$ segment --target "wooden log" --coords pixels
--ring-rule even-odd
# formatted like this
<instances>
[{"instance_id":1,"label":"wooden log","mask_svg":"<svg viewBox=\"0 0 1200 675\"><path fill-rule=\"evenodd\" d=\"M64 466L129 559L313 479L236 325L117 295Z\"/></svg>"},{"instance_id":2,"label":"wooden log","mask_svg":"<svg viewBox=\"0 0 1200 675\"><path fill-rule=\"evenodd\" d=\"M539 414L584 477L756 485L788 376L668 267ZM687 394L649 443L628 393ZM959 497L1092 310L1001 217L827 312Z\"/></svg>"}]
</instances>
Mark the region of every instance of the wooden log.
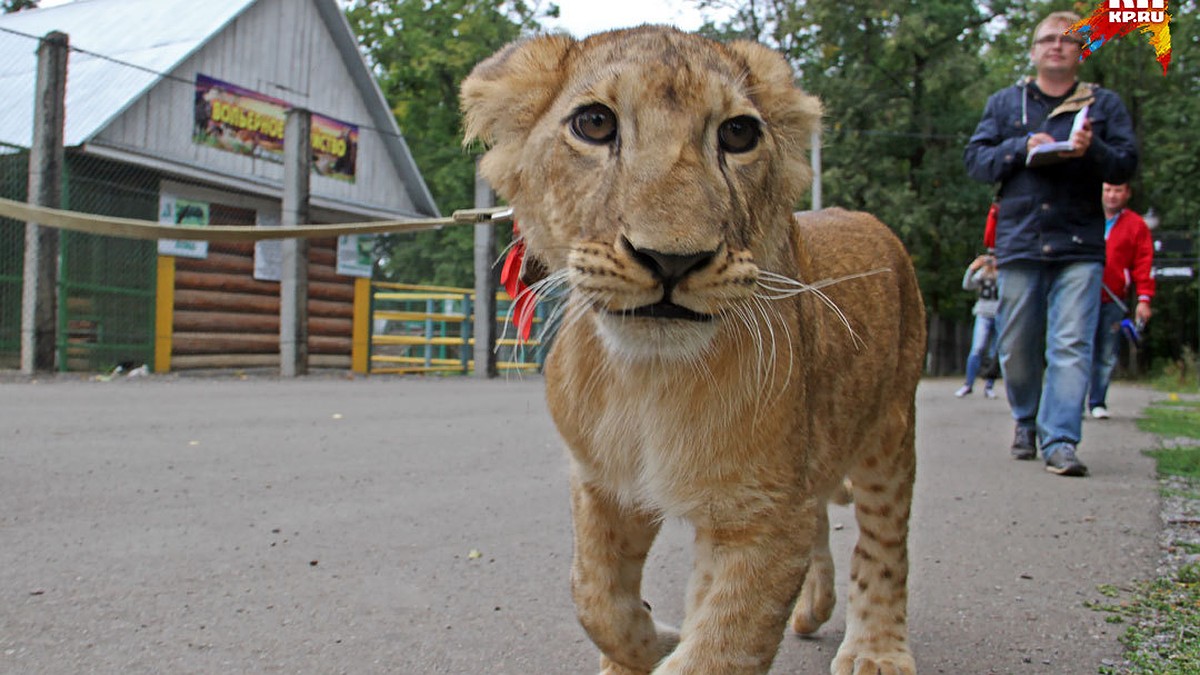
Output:
<instances>
[{"instance_id":1,"label":"wooden log","mask_svg":"<svg viewBox=\"0 0 1200 675\"><path fill-rule=\"evenodd\" d=\"M344 283L352 285L353 281L352 277L340 275L336 272L336 268L330 265L314 264L310 262L308 268L309 278L310 282L314 281L318 281L334 283Z\"/></svg>"},{"instance_id":2,"label":"wooden log","mask_svg":"<svg viewBox=\"0 0 1200 675\"><path fill-rule=\"evenodd\" d=\"M181 310L174 313L173 329L177 332L265 333L278 334L279 326L279 319L277 315L221 312L205 312ZM351 336L354 323L349 319L309 317L309 334L329 336Z\"/></svg>"},{"instance_id":3,"label":"wooden log","mask_svg":"<svg viewBox=\"0 0 1200 675\"><path fill-rule=\"evenodd\" d=\"M224 253L245 256L253 256L255 247L254 242L239 242L215 241L209 243L208 250L210 255L217 253Z\"/></svg>"},{"instance_id":4,"label":"wooden log","mask_svg":"<svg viewBox=\"0 0 1200 675\"><path fill-rule=\"evenodd\" d=\"M232 254L210 252L206 259L196 259L176 257L176 271L185 271L218 272L234 274L242 274L249 277L253 276L254 263L252 257Z\"/></svg>"},{"instance_id":5,"label":"wooden log","mask_svg":"<svg viewBox=\"0 0 1200 675\"><path fill-rule=\"evenodd\" d=\"M275 282L259 281L245 274L232 274L216 272L182 271L176 270L176 290L198 290L221 291L259 295L279 295L279 284Z\"/></svg>"},{"instance_id":6,"label":"wooden log","mask_svg":"<svg viewBox=\"0 0 1200 675\"><path fill-rule=\"evenodd\" d=\"M174 313L173 328L174 332L202 332L261 333L278 334L279 320L277 315L185 310L178 310Z\"/></svg>"},{"instance_id":7,"label":"wooden log","mask_svg":"<svg viewBox=\"0 0 1200 675\"><path fill-rule=\"evenodd\" d=\"M172 355L171 370L222 369L267 368L278 368L280 359L278 355L256 354L205 354L201 355Z\"/></svg>"},{"instance_id":8,"label":"wooden log","mask_svg":"<svg viewBox=\"0 0 1200 675\"><path fill-rule=\"evenodd\" d=\"M279 282L259 281L245 275L215 273L192 271L176 272L176 288L180 290L204 290L279 296ZM354 299L354 288L352 283L316 281L310 283L309 298L353 303Z\"/></svg>"},{"instance_id":9,"label":"wooden log","mask_svg":"<svg viewBox=\"0 0 1200 675\"><path fill-rule=\"evenodd\" d=\"M213 354L258 353L279 354L279 336L275 334L248 333L242 334L224 333L176 332L173 337L173 354Z\"/></svg>"},{"instance_id":10,"label":"wooden log","mask_svg":"<svg viewBox=\"0 0 1200 675\"><path fill-rule=\"evenodd\" d=\"M215 252L211 251L206 259L176 258L176 271L190 271L210 273L225 273L253 278L254 266L253 255ZM317 256L322 260L314 261L311 255L308 268L310 281L324 281L352 285L355 278L338 274L336 270L336 254L334 253L330 262L324 262L324 256Z\"/></svg>"},{"instance_id":11,"label":"wooden log","mask_svg":"<svg viewBox=\"0 0 1200 675\"><path fill-rule=\"evenodd\" d=\"M334 264L336 260L336 238L323 238L309 239L310 260L320 262L324 264ZM255 249L255 242L238 242L218 241L209 243L209 253L226 253L247 256L253 256Z\"/></svg>"},{"instance_id":12,"label":"wooden log","mask_svg":"<svg viewBox=\"0 0 1200 675\"><path fill-rule=\"evenodd\" d=\"M278 296L264 296L216 291L182 289L175 292L175 309L214 312L236 312L278 315L280 302Z\"/></svg>"},{"instance_id":13,"label":"wooden log","mask_svg":"<svg viewBox=\"0 0 1200 675\"><path fill-rule=\"evenodd\" d=\"M310 354L341 354L350 355L352 348L352 340L348 337L338 337L310 335L308 340Z\"/></svg>"},{"instance_id":14,"label":"wooden log","mask_svg":"<svg viewBox=\"0 0 1200 675\"><path fill-rule=\"evenodd\" d=\"M316 264L335 267L337 259L336 240L324 240L331 243L322 246L317 243L323 240L310 239L309 258L310 264Z\"/></svg>"},{"instance_id":15,"label":"wooden log","mask_svg":"<svg viewBox=\"0 0 1200 675\"><path fill-rule=\"evenodd\" d=\"M279 355L251 354L218 354L216 355L184 355L172 357L171 370L226 369L244 369L279 368ZM350 356L317 354L310 354L309 361L310 368L321 368L349 370L351 366Z\"/></svg>"},{"instance_id":16,"label":"wooden log","mask_svg":"<svg viewBox=\"0 0 1200 675\"><path fill-rule=\"evenodd\" d=\"M238 353L279 354L279 338L278 334L248 333L176 332L173 338L173 354L233 354ZM350 354L353 341L348 337L310 336L308 343L310 352L326 354Z\"/></svg>"},{"instance_id":17,"label":"wooden log","mask_svg":"<svg viewBox=\"0 0 1200 675\"><path fill-rule=\"evenodd\" d=\"M336 238L323 237L309 239L310 260L320 262L324 264L334 264L336 260ZM215 241L209 243L209 253L224 253L247 256L253 256L255 248L255 242L241 242Z\"/></svg>"},{"instance_id":18,"label":"wooden log","mask_svg":"<svg viewBox=\"0 0 1200 675\"><path fill-rule=\"evenodd\" d=\"M264 296L218 291L186 290L175 291L175 309L214 312L234 312L278 315L280 302L278 296ZM353 319L353 304L320 300L308 300L308 310L311 316L326 318Z\"/></svg>"}]
</instances>

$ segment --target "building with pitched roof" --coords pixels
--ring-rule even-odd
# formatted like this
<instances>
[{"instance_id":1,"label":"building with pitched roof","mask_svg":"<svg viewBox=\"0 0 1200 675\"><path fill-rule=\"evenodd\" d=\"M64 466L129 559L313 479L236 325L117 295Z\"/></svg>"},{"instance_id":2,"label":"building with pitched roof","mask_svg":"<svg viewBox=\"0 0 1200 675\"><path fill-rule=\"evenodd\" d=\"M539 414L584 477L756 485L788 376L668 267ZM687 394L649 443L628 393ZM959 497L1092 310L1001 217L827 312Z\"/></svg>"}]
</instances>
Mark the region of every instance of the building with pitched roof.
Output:
<instances>
[{"instance_id":1,"label":"building with pitched roof","mask_svg":"<svg viewBox=\"0 0 1200 675\"><path fill-rule=\"evenodd\" d=\"M70 43L64 132L67 155L62 206L71 210L179 223L263 226L278 225L283 176L281 120L290 107L313 112L314 169L310 212L314 223L433 217L439 212L336 0L76 0L72 3L0 16L0 95L8 104L0 108L0 195L23 200L30 144L38 39L54 31L67 34ZM59 368L102 370L121 361L154 364L155 370L278 365L278 273L271 246L140 242L63 232L59 280ZM315 366L350 367L355 303L365 302L363 278L370 266L337 267L337 242L313 241L310 254L310 363ZM0 224L0 365L14 359L19 347L21 261L24 229Z\"/></svg>"}]
</instances>

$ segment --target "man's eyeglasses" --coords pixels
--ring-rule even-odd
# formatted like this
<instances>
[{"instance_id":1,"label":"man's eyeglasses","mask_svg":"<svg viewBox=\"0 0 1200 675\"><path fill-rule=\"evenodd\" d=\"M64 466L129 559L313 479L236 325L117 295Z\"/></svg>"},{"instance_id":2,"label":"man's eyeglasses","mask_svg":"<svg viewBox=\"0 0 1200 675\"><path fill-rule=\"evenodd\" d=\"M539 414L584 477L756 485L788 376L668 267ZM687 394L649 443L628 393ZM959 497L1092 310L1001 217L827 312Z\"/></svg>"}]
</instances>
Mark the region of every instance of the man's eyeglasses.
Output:
<instances>
[{"instance_id":1,"label":"man's eyeglasses","mask_svg":"<svg viewBox=\"0 0 1200 675\"><path fill-rule=\"evenodd\" d=\"M1077 37L1064 35L1048 35L1036 39L1035 44L1041 46L1048 46L1056 44L1065 46L1070 45L1082 46L1085 42L1083 39Z\"/></svg>"}]
</instances>

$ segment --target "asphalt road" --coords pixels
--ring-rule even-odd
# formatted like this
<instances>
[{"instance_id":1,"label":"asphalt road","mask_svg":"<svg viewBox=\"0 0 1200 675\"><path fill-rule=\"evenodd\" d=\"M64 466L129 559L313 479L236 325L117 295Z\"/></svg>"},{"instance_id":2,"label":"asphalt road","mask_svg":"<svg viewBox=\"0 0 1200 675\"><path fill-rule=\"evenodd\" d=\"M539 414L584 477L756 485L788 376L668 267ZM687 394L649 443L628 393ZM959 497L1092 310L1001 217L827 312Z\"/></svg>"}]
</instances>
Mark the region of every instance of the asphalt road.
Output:
<instances>
[{"instance_id":1,"label":"asphalt road","mask_svg":"<svg viewBox=\"0 0 1200 675\"><path fill-rule=\"evenodd\" d=\"M571 546L565 458L545 409L540 378L495 381L315 377L301 380L155 377L106 383L65 378L0 383L0 673L502 673L525 675L597 672L597 654L575 621L567 583ZM1114 420L1087 423L1080 456L1093 471L1090 479L1065 479L1007 457L1012 426L1004 400L954 399L955 380L928 380L919 389L918 477L911 536L910 627L920 673L1094 674L1105 659L1119 658L1122 628L1083 606L1102 584L1151 577L1157 557L1158 497L1152 462L1138 452L1155 442L1134 428L1133 417L1155 394L1119 385L1109 394ZM689 562L687 527L669 522L647 565L646 596L660 618L679 623ZM825 673L843 634L841 606L814 639L787 635L772 673ZM847 561L856 532L849 508L832 508L840 603L844 603Z\"/></svg>"}]
</instances>

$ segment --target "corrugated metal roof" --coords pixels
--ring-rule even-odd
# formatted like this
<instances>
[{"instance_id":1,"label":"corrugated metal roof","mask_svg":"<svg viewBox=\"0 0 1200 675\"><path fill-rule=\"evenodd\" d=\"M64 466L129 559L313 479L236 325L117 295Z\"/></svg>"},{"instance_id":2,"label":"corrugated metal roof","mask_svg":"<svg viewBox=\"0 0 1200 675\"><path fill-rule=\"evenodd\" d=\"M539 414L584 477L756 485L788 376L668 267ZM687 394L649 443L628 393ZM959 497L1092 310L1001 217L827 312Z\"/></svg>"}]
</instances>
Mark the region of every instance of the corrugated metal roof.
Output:
<instances>
[{"instance_id":1,"label":"corrugated metal roof","mask_svg":"<svg viewBox=\"0 0 1200 675\"><path fill-rule=\"evenodd\" d=\"M73 49L69 58L64 145L77 146L91 142L117 116L259 0L75 0L67 4L0 15L0 142L28 148L32 139L37 40L54 31L66 33ZM419 215L436 216L440 214L384 97L358 48L353 33L336 0L307 0L315 4L354 83L368 107L370 123L382 131L381 138Z\"/></svg>"},{"instance_id":2,"label":"corrugated metal roof","mask_svg":"<svg viewBox=\"0 0 1200 675\"><path fill-rule=\"evenodd\" d=\"M67 33L72 47L85 52L72 51L68 75L64 143L69 147L87 142L125 108L180 63L256 1L252 0L80 0L62 5L0 16L0 31L12 31L40 38L53 31ZM27 147L31 141L37 41L7 32L0 32L0 99L9 104L0 106L0 142ZM147 69L141 71L86 52L93 52Z\"/></svg>"}]
</instances>

